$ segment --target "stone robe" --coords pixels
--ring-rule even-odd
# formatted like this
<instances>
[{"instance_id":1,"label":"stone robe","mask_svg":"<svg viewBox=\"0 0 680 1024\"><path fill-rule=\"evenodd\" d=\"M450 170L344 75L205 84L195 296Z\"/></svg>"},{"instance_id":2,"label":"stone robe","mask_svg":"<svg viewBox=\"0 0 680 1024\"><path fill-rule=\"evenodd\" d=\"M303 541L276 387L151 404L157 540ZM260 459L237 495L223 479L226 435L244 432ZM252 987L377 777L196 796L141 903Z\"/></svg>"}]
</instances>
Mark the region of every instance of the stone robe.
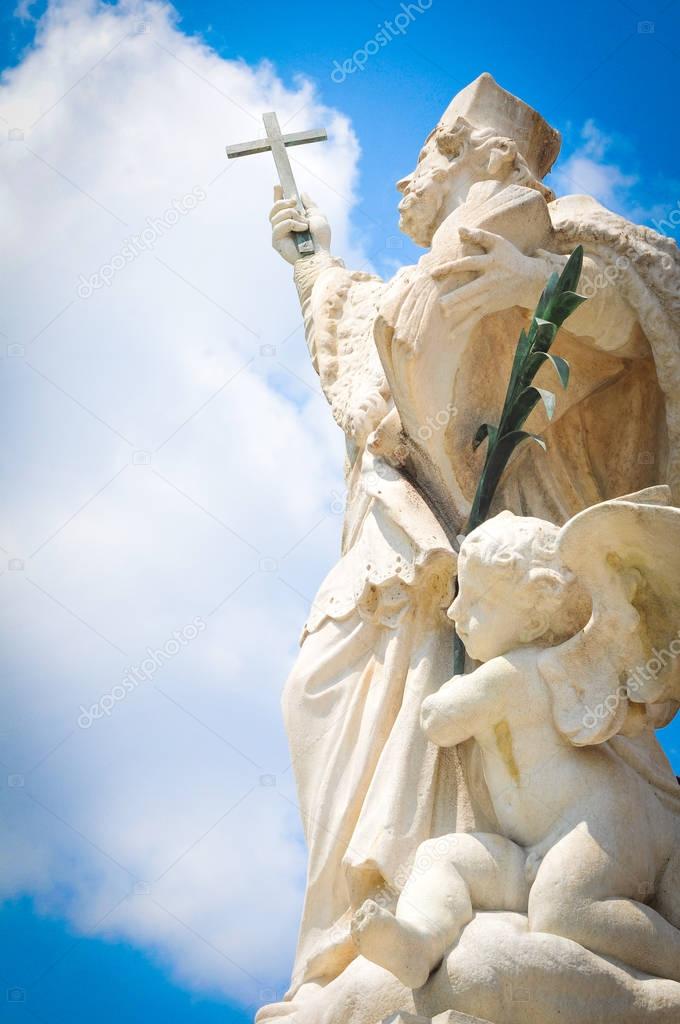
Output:
<instances>
[{"instance_id":1,"label":"stone robe","mask_svg":"<svg viewBox=\"0 0 680 1024\"><path fill-rule=\"evenodd\" d=\"M456 254L456 224L468 222L500 231L514 202L525 208L510 213L508 235L542 196L513 186L515 193L495 198L491 210L468 207L455 212L416 266L404 268L387 284L370 275L349 272L330 259L301 294L311 355L335 417L348 436L348 502L341 560L322 584L305 627L299 658L284 689L283 706L309 854L307 889L290 997L307 980L326 984L356 956L348 935L352 911L370 894L392 902L404 883L421 840L453 830L494 829L474 749L439 751L425 741L418 724L421 701L451 676L453 631L445 615L455 571L455 538L468 513L483 454L472 452L471 439L480 423L498 416L519 331L528 321L528 311L518 307L491 313L456 336L443 312L452 287L431 272ZM548 235L541 225L527 255L549 243L554 254L567 253L582 240L591 278L615 266L614 282L594 288L590 301L588 337L565 328L553 349L571 362L572 380L550 425L536 412L529 426L546 436L548 454L528 446L511 462L496 506L561 522L587 505L672 478L679 447L675 396L660 389L655 368L663 363L674 381L678 376L678 297L664 293L661 260L678 260L668 241L615 217L591 201L578 196L547 205ZM374 401L388 403L381 428L366 441L357 441L356 418ZM559 390L546 369L544 386ZM622 242L628 246L627 265L619 253Z\"/></svg>"}]
</instances>

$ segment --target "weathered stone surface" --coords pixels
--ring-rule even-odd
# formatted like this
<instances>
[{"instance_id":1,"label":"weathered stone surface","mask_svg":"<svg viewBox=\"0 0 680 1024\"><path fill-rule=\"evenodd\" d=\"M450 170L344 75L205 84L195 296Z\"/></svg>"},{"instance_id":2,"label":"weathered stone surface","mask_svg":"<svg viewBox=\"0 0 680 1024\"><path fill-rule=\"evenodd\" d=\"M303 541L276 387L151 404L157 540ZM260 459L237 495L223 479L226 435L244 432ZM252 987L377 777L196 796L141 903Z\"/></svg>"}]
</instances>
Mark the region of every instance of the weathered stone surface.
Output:
<instances>
[{"instance_id":1,"label":"weathered stone surface","mask_svg":"<svg viewBox=\"0 0 680 1024\"><path fill-rule=\"evenodd\" d=\"M653 733L676 713L680 700L680 508L680 394L680 258L674 242L624 220L583 195L558 198L541 182L558 153L559 137L540 115L484 75L457 96L423 146L416 168L399 183L401 228L427 250L415 266L401 268L391 281L347 268L330 251L330 229L324 214L307 197L303 216L294 200L277 200L271 213L274 248L293 266L310 354L326 397L347 441L347 494L342 556L313 603L282 702L311 857L291 994L294 1024L374 1024L392 1012L419 1013L429 1022L444 1012L470 1012L496 1024L677 1024L680 1016L680 810L676 781ZM577 243L585 248L581 289L589 299L570 316L551 351L572 365L569 387L556 387L555 367L544 360L535 383L558 394L532 412L526 428L545 437L547 451L528 445L511 462L495 497L494 517L459 544L485 454L472 443L480 423L498 424L515 347L551 271L561 270ZM451 680L452 617L479 667ZM314 236L315 255L302 258L292 234L303 227ZM264 1008L257 1020L276 1019L276 1008Z\"/></svg>"}]
</instances>

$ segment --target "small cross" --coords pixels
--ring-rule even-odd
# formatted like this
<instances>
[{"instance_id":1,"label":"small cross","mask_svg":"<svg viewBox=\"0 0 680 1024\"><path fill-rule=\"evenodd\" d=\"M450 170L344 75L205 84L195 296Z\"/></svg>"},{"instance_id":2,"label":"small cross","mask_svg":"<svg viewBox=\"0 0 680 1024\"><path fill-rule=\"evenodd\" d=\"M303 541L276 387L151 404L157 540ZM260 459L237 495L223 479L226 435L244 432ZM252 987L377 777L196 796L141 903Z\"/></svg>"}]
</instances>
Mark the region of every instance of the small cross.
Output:
<instances>
[{"instance_id":1,"label":"small cross","mask_svg":"<svg viewBox=\"0 0 680 1024\"><path fill-rule=\"evenodd\" d=\"M249 142L226 146L228 159L240 157L271 150L276 165L284 199L295 199L298 211L305 217L306 212L300 199L287 152L285 147L326 140L328 135L324 129L298 132L283 135L276 114L272 112L262 115L267 137ZM303 256L313 254L315 250L311 234L306 230L295 233L295 239L298 250Z\"/></svg>"}]
</instances>

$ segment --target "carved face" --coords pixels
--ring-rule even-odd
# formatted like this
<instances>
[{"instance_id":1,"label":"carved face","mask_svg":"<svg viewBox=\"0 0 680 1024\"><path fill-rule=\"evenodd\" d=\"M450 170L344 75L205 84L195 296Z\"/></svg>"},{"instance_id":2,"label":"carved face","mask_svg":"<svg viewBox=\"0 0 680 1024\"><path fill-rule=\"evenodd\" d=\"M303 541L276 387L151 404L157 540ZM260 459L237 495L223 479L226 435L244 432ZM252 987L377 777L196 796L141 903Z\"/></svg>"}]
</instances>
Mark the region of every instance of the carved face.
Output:
<instances>
[{"instance_id":1,"label":"carved face","mask_svg":"<svg viewBox=\"0 0 680 1024\"><path fill-rule=\"evenodd\" d=\"M397 187L403 197L398 206L400 217L399 227L417 244L426 247L430 245L434 234L445 214L449 192L449 181L451 169L451 162L448 156L441 152L433 135L425 144L420 154L415 170L398 182Z\"/></svg>"},{"instance_id":2,"label":"carved face","mask_svg":"<svg viewBox=\"0 0 680 1024\"><path fill-rule=\"evenodd\" d=\"M449 214L466 200L470 188L474 183L485 180L512 181L537 189L549 200L554 198L554 194L534 178L524 158L519 154L515 140L501 136L492 128L475 128L461 117L452 125L439 125L427 140L422 148L415 170L396 184L403 197L398 207L400 214L400 228L418 245L428 248L437 229Z\"/></svg>"},{"instance_id":3,"label":"carved face","mask_svg":"<svg viewBox=\"0 0 680 1024\"><path fill-rule=\"evenodd\" d=\"M477 560L468 558L459 561L459 592L448 612L449 617L455 622L457 631L471 657L484 662L505 653L518 645L516 636L517 630L514 616L508 613L512 606L509 582Z\"/></svg>"},{"instance_id":4,"label":"carved face","mask_svg":"<svg viewBox=\"0 0 680 1024\"><path fill-rule=\"evenodd\" d=\"M459 592L448 612L470 656L477 660L485 662L535 640L543 633L547 625L547 618L537 606L535 590L527 580L520 586L512 573L493 565L486 565L475 555L467 555L463 553L458 562Z\"/></svg>"},{"instance_id":5,"label":"carved face","mask_svg":"<svg viewBox=\"0 0 680 1024\"><path fill-rule=\"evenodd\" d=\"M488 177L487 158L477 152L478 142L488 136L495 136L492 129L473 129L464 118L459 118L453 126L438 125L426 141L420 153L415 171L395 183L403 198L398 206L400 216L399 226L418 246L430 246L433 235L440 223L464 200L471 183Z\"/></svg>"}]
</instances>

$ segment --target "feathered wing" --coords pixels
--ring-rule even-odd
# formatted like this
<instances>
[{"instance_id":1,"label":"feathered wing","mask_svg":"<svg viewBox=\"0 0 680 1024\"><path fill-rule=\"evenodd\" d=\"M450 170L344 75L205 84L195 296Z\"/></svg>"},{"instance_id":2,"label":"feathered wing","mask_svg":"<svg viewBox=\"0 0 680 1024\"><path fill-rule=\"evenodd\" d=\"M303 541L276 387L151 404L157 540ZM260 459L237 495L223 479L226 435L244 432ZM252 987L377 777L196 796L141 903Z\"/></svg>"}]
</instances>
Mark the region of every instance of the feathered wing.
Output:
<instances>
[{"instance_id":1,"label":"feathered wing","mask_svg":"<svg viewBox=\"0 0 680 1024\"><path fill-rule=\"evenodd\" d=\"M592 603L591 616L584 629L566 642L543 652L538 665L551 690L555 720L559 731L576 746L600 743L619 733L630 733L649 724L658 728L672 719L680 702L680 508L645 503L644 493L595 505L576 515L563 526L558 539L558 555L587 591ZM658 488L652 498L658 502Z\"/></svg>"}]
</instances>

